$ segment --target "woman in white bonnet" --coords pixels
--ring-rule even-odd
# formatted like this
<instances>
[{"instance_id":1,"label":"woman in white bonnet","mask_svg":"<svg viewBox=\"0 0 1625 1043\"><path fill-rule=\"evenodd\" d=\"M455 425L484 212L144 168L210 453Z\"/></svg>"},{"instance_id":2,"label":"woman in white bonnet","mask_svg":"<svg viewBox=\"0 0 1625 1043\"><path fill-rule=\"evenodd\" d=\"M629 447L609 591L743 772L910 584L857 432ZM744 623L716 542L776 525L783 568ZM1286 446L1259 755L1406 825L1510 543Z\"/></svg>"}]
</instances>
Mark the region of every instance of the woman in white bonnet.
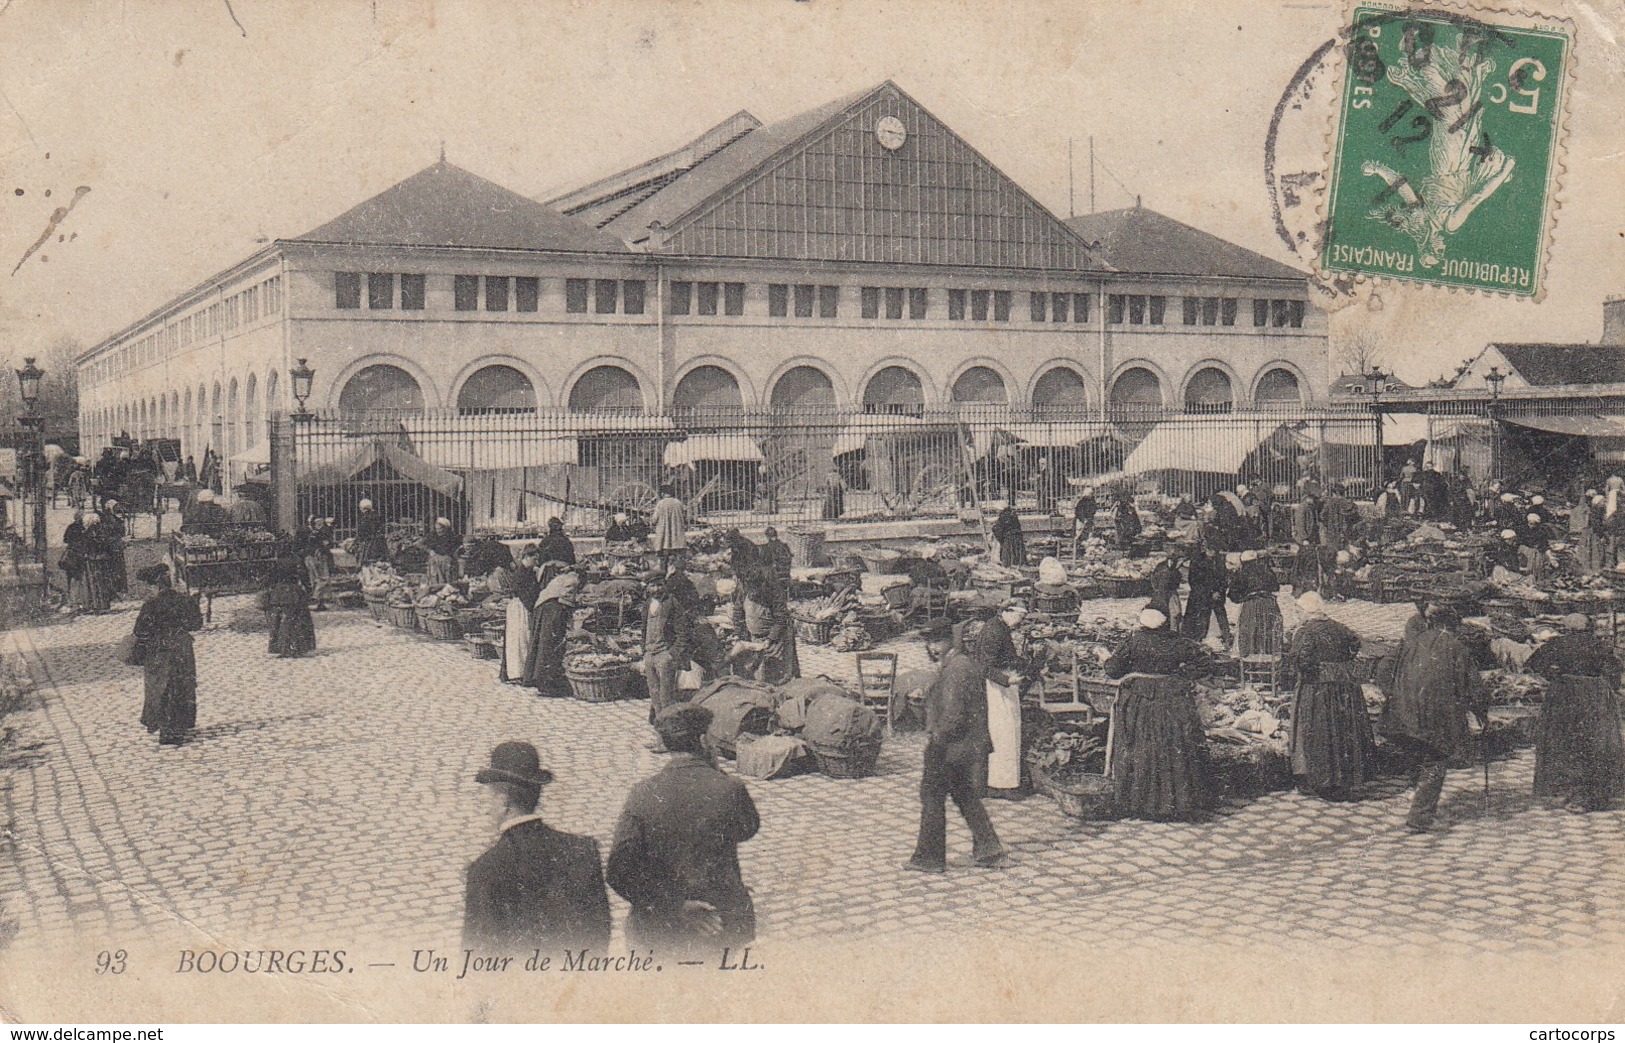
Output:
<instances>
[{"instance_id":1,"label":"woman in white bonnet","mask_svg":"<svg viewBox=\"0 0 1625 1043\"><path fill-rule=\"evenodd\" d=\"M1295 666L1298 680L1292 711L1291 767L1301 791L1332 800L1354 799L1374 773L1374 745L1357 662L1362 640L1350 628L1327 617L1322 596L1312 590L1299 597L1296 604L1306 618L1292 635L1286 658Z\"/></svg>"}]
</instances>

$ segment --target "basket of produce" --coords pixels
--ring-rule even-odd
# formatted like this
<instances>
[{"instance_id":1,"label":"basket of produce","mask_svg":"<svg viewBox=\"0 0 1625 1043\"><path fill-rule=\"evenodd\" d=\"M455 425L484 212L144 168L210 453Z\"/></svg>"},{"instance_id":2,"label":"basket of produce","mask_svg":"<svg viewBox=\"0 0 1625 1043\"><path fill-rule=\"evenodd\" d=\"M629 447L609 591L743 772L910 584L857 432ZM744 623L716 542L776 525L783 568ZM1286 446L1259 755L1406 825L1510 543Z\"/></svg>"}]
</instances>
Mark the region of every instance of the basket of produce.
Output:
<instances>
[{"instance_id":1,"label":"basket of produce","mask_svg":"<svg viewBox=\"0 0 1625 1043\"><path fill-rule=\"evenodd\" d=\"M417 618L420 629L434 639L444 641L455 641L462 637L462 628L455 616L450 611L425 611L419 608Z\"/></svg>"},{"instance_id":2,"label":"basket of produce","mask_svg":"<svg viewBox=\"0 0 1625 1043\"><path fill-rule=\"evenodd\" d=\"M480 628L483 635L487 640L492 642L499 648L503 647L505 640L506 625L502 622L487 622Z\"/></svg>"},{"instance_id":3,"label":"basket of produce","mask_svg":"<svg viewBox=\"0 0 1625 1043\"><path fill-rule=\"evenodd\" d=\"M792 556L792 565L798 567L816 567L825 560L824 547L827 536L826 531L822 529L794 526L789 528L787 534Z\"/></svg>"},{"instance_id":4,"label":"basket of produce","mask_svg":"<svg viewBox=\"0 0 1625 1043\"><path fill-rule=\"evenodd\" d=\"M488 637L482 634L467 634L462 638L476 658L486 660L497 660L501 657L500 643L494 642Z\"/></svg>"},{"instance_id":5,"label":"basket of produce","mask_svg":"<svg viewBox=\"0 0 1625 1043\"><path fill-rule=\"evenodd\" d=\"M408 603L389 602L386 606L386 620L396 627L408 630L417 630L417 624L416 606Z\"/></svg>"},{"instance_id":6,"label":"basket of produce","mask_svg":"<svg viewBox=\"0 0 1625 1043\"><path fill-rule=\"evenodd\" d=\"M853 779L873 776L882 746L880 739L857 741L842 747L829 747L813 743L810 747L822 773L832 778Z\"/></svg>"},{"instance_id":7,"label":"basket of produce","mask_svg":"<svg viewBox=\"0 0 1625 1043\"><path fill-rule=\"evenodd\" d=\"M388 622L387 614L388 606L387 598L381 595L363 594L363 601L372 618L380 622Z\"/></svg>"},{"instance_id":8,"label":"basket of produce","mask_svg":"<svg viewBox=\"0 0 1625 1043\"><path fill-rule=\"evenodd\" d=\"M1063 813L1071 817L1086 820L1111 818L1115 812L1114 791L1111 779L1103 773L1105 754L1105 740L1093 731L1060 731L1034 744L1028 751L1026 759L1036 790L1052 798Z\"/></svg>"},{"instance_id":9,"label":"basket of produce","mask_svg":"<svg viewBox=\"0 0 1625 1043\"><path fill-rule=\"evenodd\" d=\"M452 609L453 615L464 632L474 632L480 630L486 622L505 618L505 611L495 610L485 605Z\"/></svg>"},{"instance_id":10,"label":"basket of produce","mask_svg":"<svg viewBox=\"0 0 1625 1043\"><path fill-rule=\"evenodd\" d=\"M1078 607L1078 597L1070 590L1055 592L1043 592L1034 588L1032 611L1054 615L1063 615L1075 612Z\"/></svg>"},{"instance_id":11,"label":"basket of produce","mask_svg":"<svg viewBox=\"0 0 1625 1043\"><path fill-rule=\"evenodd\" d=\"M900 551L888 548L867 548L858 552L858 556L870 573L877 575L889 575L895 573L904 556Z\"/></svg>"},{"instance_id":12,"label":"basket of produce","mask_svg":"<svg viewBox=\"0 0 1625 1043\"><path fill-rule=\"evenodd\" d=\"M622 698L626 689L629 660L613 653L585 652L569 656L565 660L565 674L571 686L573 696L580 701L598 703L615 701Z\"/></svg>"},{"instance_id":13,"label":"basket of produce","mask_svg":"<svg viewBox=\"0 0 1625 1043\"><path fill-rule=\"evenodd\" d=\"M1149 579L1109 576L1099 579L1104 597L1116 599L1127 599L1150 596L1152 591Z\"/></svg>"},{"instance_id":14,"label":"basket of produce","mask_svg":"<svg viewBox=\"0 0 1625 1043\"><path fill-rule=\"evenodd\" d=\"M798 639L812 645L828 645L841 621L837 616L824 619L808 618L798 615L794 617Z\"/></svg>"}]
</instances>

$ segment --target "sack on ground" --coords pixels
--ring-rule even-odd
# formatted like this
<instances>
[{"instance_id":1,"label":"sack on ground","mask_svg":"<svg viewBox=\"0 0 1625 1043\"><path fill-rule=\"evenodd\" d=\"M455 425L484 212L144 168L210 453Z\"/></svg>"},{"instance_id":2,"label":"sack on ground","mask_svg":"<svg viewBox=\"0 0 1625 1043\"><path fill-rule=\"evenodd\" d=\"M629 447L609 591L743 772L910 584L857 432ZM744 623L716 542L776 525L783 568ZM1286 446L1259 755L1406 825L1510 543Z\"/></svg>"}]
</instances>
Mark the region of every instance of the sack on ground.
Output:
<instances>
[{"instance_id":1,"label":"sack on ground","mask_svg":"<svg viewBox=\"0 0 1625 1043\"><path fill-rule=\"evenodd\" d=\"M737 767L740 774L753 779L765 780L793 775L805 770L810 751L805 742L793 736L780 735L760 736L745 735L740 737L737 748Z\"/></svg>"}]
</instances>

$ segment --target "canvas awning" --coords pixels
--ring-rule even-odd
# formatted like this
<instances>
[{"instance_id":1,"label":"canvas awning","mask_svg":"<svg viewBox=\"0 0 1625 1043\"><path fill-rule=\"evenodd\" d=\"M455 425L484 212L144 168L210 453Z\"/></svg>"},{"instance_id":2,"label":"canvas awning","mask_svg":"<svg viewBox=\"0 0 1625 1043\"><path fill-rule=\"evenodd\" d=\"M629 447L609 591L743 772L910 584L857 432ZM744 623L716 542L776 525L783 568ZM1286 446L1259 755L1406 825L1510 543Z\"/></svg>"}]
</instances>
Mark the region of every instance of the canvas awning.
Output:
<instances>
[{"instance_id":1,"label":"canvas awning","mask_svg":"<svg viewBox=\"0 0 1625 1043\"><path fill-rule=\"evenodd\" d=\"M238 464L249 465L270 466L270 444L269 439L262 439L260 442L230 457L229 462Z\"/></svg>"},{"instance_id":2,"label":"canvas awning","mask_svg":"<svg viewBox=\"0 0 1625 1043\"><path fill-rule=\"evenodd\" d=\"M688 466L700 460L762 462L764 458L760 447L754 439L746 435L737 433L700 433L689 435L686 440L668 443L664 448L663 461L666 467Z\"/></svg>"},{"instance_id":3,"label":"canvas awning","mask_svg":"<svg viewBox=\"0 0 1625 1043\"><path fill-rule=\"evenodd\" d=\"M578 460L578 439L572 436L518 438L497 433L478 432L464 435L438 433L420 436L413 440L412 449L425 461L439 467L455 471L481 470L488 471L576 464Z\"/></svg>"},{"instance_id":4,"label":"canvas awning","mask_svg":"<svg viewBox=\"0 0 1625 1043\"><path fill-rule=\"evenodd\" d=\"M308 486L343 484L377 464L383 464L404 479L421 484L442 495L457 496L462 488L462 481L458 476L428 462L400 447L375 439L357 447L339 459L310 469L300 475L300 484Z\"/></svg>"},{"instance_id":5,"label":"canvas awning","mask_svg":"<svg viewBox=\"0 0 1625 1043\"><path fill-rule=\"evenodd\" d=\"M919 433L929 427L942 425L930 425L921 418L905 414L860 414L852 418L835 439L831 451L834 457L865 449L869 437L891 435Z\"/></svg>"},{"instance_id":6,"label":"canvas awning","mask_svg":"<svg viewBox=\"0 0 1625 1043\"><path fill-rule=\"evenodd\" d=\"M1263 444L1283 430L1296 442L1301 438L1279 419L1249 419L1242 417L1222 417L1211 421L1175 420L1158 423L1129 454L1122 467L1122 473L1129 476L1159 471L1184 471L1229 474L1237 474L1249 456Z\"/></svg>"},{"instance_id":7,"label":"canvas awning","mask_svg":"<svg viewBox=\"0 0 1625 1043\"><path fill-rule=\"evenodd\" d=\"M1305 430L1311 435L1321 437L1326 444L1359 447L1375 445L1375 427L1371 420L1367 418L1310 422ZM1383 441L1386 446L1406 445L1429 439L1429 418L1426 414L1384 414ZM1433 418L1435 423L1443 422L1438 418Z\"/></svg>"},{"instance_id":8,"label":"canvas awning","mask_svg":"<svg viewBox=\"0 0 1625 1043\"><path fill-rule=\"evenodd\" d=\"M1054 422L1022 422L1001 424L990 432L977 430L972 437L973 458L980 459L1002 445L1018 444L1032 448L1072 448L1097 439L1115 437L1115 432L1110 424L1102 421L1058 421Z\"/></svg>"},{"instance_id":9,"label":"canvas awning","mask_svg":"<svg viewBox=\"0 0 1625 1043\"><path fill-rule=\"evenodd\" d=\"M1558 434L1591 438L1625 438L1625 418L1586 416L1510 416L1501 418L1507 424L1533 430Z\"/></svg>"}]
</instances>

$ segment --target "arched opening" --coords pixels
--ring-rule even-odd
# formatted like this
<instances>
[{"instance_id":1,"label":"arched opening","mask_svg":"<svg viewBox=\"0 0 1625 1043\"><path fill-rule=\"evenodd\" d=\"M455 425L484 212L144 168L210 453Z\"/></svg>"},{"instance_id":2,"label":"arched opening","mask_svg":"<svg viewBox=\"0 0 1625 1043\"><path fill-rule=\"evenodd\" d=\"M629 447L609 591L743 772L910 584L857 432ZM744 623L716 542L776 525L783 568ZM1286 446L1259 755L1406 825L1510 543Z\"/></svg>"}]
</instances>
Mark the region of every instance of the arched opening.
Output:
<instances>
[{"instance_id":1,"label":"arched opening","mask_svg":"<svg viewBox=\"0 0 1625 1043\"><path fill-rule=\"evenodd\" d=\"M892 414L921 413L924 407L924 392L921 380L914 372L899 366L888 366L877 372L868 382L863 393L862 403L864 412Z\"/></svg>"},{"instance_id":2,"label":"arched opening","mask_svg":"<svg viewBox=\"0 0 1625 1043\"><path fill-rule=\"evenodd\" d=\"M642 413L644 406L642 394L638 380L633 374L618 366L603 365L591 369L580 377L570 391L568 405L569 411L583 413L605 411Z\"/></svg>"},{"instance_id":3,"label":"arched opening","mask_svg":"<svg viewBox=\"0 0 1625 1043\"><path fill-rule=\"evenodd\" d=\"M1008 403L1008 392L1002 377L997 371L985 366L974 366L964 371L955 381L951 391L951 398L954 403L1004 405Z\"/></svg>"},{"instance_id":4,"label":"arched opening","mask_svg":"<svg viewBox=\"0 0 1625 1043\"><path fill-rule=\"evenodd\" d=\"M222 450L227 457L235 455L241 447L240 434L241 413L239 407L239 384L236 378L232 378L228 387L225 420L225 444Z\"/></svg>"},{"instance_id":5,"label":"arched opening","mask_svg":"<svg viewBox=\"0 0 1625 1043\"><path fill-rule=\"evenodd\" d=\"M742 413L744 406L742 393L736 377L725 369L712 365L701 365L686 374L675 387L672 401L674 410L680 412L721 413Z\"/></svg>"},{"instance_id":6,"label":"arched opening","mask_svg":"<svg viewBox=\"0 0 1625 1043\"><path fill-rule=\"evenodd\" d=\"M273 369L269 374L266 384L264 407L267 418L274 417L279 411L279 403L277 397L279 386L279 373Z\"/></svg>"},{"instance_id":7,"label":"arched opening","mask_svg":"<svg viewBox=\"0 0 1625 1043\"><path fill-rule=\"evenodd\" d=\"M798 410L807 411L833 408L837 402L832 382L823 371L811 366L796 366L786 371L775 384L770 394L770 402L773 410Z\"/></svg>"},{"instance_id":8,"label":"arched opening","mask_svg":"<svg viewBox=\"0 0 1625 1043\"><path fill-rule=\"evenodd\" d=\"M339 410L349 414L389 411L421 411L424 407L424 395L416 379L399 367L387 364L375 364L362 369L348 380L340 393Z\"/></svg>"},{"instance_id":9,"label":"arched opening","mask_svg":"<svg viewBox=\"0 0 1625 1043\"><path fill-rule=\"evenodd\" d=\"M1269 403L1284 403L1299 404L1302 400L1301 388L1297 376L1290 371L1279 367L1268 371L1260 378L1255 395L1255 401L1260 404Z\"/></svg>"},{"instance_id":10,"label":"arched opening","mask_svg":"<svg viewBox=\"0 0 1625 1043\"><path fill-rule=\"evenodd\" d=\"M1232 411L1234 403L1234 394L1231 380L1225 372L1215 367L1207 367L1198 371L1190 378L1185 391L1185 408L1187 412L1200 413L1220 413Z\"/></svg>"},{"instance_id":11,"label":"arched opening","mask_svg":"<svg viewBox=\"0 0 1625 1043\"><path fill-rule=\"evenodd\" d=\"M181 411L181 393L177 390L171 392L169 416L171 429L168 434L172 437L180 438L184 436L184 428Z\"/></svg>"},{"instance_id":12,"label":"arched opening","mask_svg":"<svg viewBox=\"0 0 1625 1043\"><path fill-rule=\"evenodd\" d=\"M1162 392L1159 378L1150 370L1140 367L1134 367L1123 372L1113 384L1111 395L1112 406L1139 409L1162 407Z\"/></svg>"},{"instance_id":13,"label":"arched opening","mask_svg":"<svg viewBox=\"0 0 1625 1043\"><path fill-rule=\"evenodd\" d=\"M1058 366L1043 373L1035 383L1032 395L1032 405L1036 413L1053 415L1079 412L1085 409L1088 403L1086 386L1083 377L1078 371L1067 366Z\"/></svg>"},{"instance_id":14,"label":"arched opening","mask_svg":"<svg viewBox=\"0 0 1625 1043\"><path fill-rule=\"evenodd\" d=\"M257 374L250 374L246 385L244 422L245 428L244 445L250 449L258 443L262 418L259 410Z\"/></svg>"},{"instance_id":15,"label":"arched opening","mask_svg":"<svg viewBox=\"0 0 1625 1043\"><path fill-rule=\"evenodd\" d=\"M537 408L535 389L529 378L515 367L497 364L484 367L472 374L464 383L458 394L457 407L461 414L500 413L535 413Z\"/></svg>"}]
</instances>

